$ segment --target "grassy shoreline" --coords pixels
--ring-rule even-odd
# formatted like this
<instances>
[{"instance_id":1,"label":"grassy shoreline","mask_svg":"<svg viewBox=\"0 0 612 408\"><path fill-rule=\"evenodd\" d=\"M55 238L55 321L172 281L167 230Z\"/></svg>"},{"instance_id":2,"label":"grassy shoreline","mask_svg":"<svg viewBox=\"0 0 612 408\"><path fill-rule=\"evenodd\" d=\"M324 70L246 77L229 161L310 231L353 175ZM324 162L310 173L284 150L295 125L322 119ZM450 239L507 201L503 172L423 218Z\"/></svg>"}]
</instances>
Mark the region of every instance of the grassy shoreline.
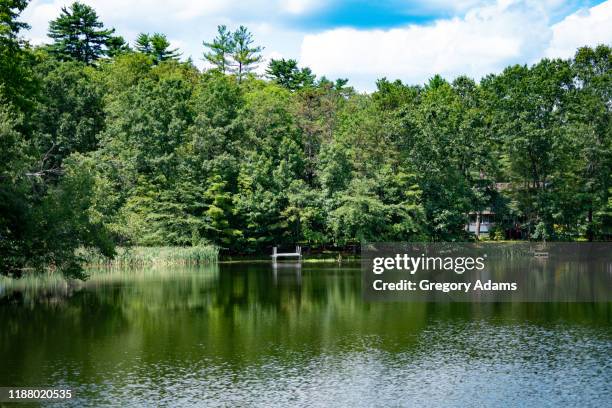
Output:
<instances>
[{"instance_id":1,"label":"grassy shoreline","mask_svg":"<svg viewBox=\"0 0 612 408\"><path fill-rule=\"evenodd\" d=\"M219 248L211 245L205 245L203 246L184 247L172 246L146 247L139 246L131 247L118 247L116 256L112 259L107 258L95 253L81 249L80 255L84 258L84 266L103 266L114 267L137 266L168 265L196 265L214 263L219 261Z\"/></svg>"},{"instance_id":2,"label":"grassy shoreline","mask_svg":"<svg viewBox=\"0 0 612 408\"><path fill-rule=\"evenodd\" d=\"M0 295L3 289L48 289L55 288L66 289L80 287L86 282L96 281L100 279L108 279L110 273L120 272L122 279L127 274L142 277L148 274L148 268L154 269L171 266L182 267L195 267L204 265L225 264L256 263L272 263L271 258L267 255L247 256L221 256L219 247L208 245L205 246L185 247L172 246L146 247L139 246L131 247L118 247L116 256L112 259L107 258L96 252L87 250L82 248L76 253L83 258L83 266L89 277L84 281L68 278L56 271L50 271L42 273L25 272L21 278L16 278L0 275ZM301 259L303 263L311 264L324 263L348 263L360 261L359 256L342 254L339 260L339 252L330 251L323 253L315 254ZM296 262L291 260L279 260L279 262Z\"/></svg>"},{"instance_id":3,"label":"grassy shoreline","mask_svg":"<svg viewBox=\"0 0 612 408\"><path fill-rule=\"evenodd\" d=\"M272 258L268 254L252 255L221 255L219 247L207 245L205 246L186 247L172 246L148 247L139 246L131 247L118 247L116 258L110 259L102 256L97 253L81 250L80 254L84 259L84 266L108 266L113 267L136 266L169 265L196 265L212 263L270 262ZM313 254L302 258L302 262L308 263L331 262L347 262L361 260L358 255L349 255L336 251Z\"/></svg>"}]
</instances>

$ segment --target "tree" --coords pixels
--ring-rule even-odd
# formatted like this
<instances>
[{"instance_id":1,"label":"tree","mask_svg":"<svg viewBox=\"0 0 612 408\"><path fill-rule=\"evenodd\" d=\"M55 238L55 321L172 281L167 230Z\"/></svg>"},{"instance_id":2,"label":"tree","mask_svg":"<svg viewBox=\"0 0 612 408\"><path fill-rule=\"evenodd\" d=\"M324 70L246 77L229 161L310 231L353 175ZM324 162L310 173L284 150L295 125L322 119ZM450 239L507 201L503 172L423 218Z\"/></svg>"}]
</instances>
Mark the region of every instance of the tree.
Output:
<instances>
[{"instance_id":1,"label":"tree","mask_svg":"<svg viewBox=\"0 0 612 408\"><path fill-rule=\"evenodd\" d=\"M233 212L233 206L232 195L227 191L225 182L223 182L220 176L216 175L207 181L208 188L204 195L207 202L207 208L204 214L206 222L205 231L206 238L215 243L226 247L232 245L237 237L242 235L241 231L233 228L231 224Z\"/></svg>"},{"instance_id":2,"label":"tree","mask_svg":"<svg viewBox=\"0 0 612 408\"><path fill-rule=\"evenodd\" d=\"M160 33L155 33L151 35L142 32L137 38L135 47L138 52L151 56L155 64L172 59L178 59L179 56L178 49L170 49L170 44L165 35Z\"/></svg>"},{"instance_id":3,"label":"tree","mask_svg":"<svg viewBox=\"0 0 612 408\"><path fill-rule=\"evenodd\" d=\"M20 14L27 6L28 0L6 0L0 2L0 87L5 97L18 108L24 110L30 110L32 103L32 97L35 90L35 79L31 72L31 66L33 62L33 58L26 46L18 37L20 30L29 28L28 24L17 20Z\"/></svg>"},{"instance_id":4,"label":"tree","mask_svg":"<svg viewBox=\"0 0 612 408\"><path fill-rule=\"evenodd\" d=\"M244 222L244 235L250 248L256 248L276 242L284 242L289 239L285 231L283 212L287 205L287 192L292 181L301 178L304 165L303 152L299 144L299 131L295 124L290 111L291 92L277 86L269 86L263 89L255 90L245 95L246 104L242 119L244 125L243 148L238 179L238 192L235 197L237 213Z\"/></svg>"},{"instance_id":5,"label":"tree","mask_svg":"<svg viewBox=\"0 0 612 408\"><path fill-rule=\"evenodd\" d=\"M512 189L512 197L518 205L519 216L524 217L528 235L534 231L535 226L541 223L550 233L555 225L564 224L568 226L572 223L565 214L559 212L558 208L563 207L569 209L576 205L561 201L569 197L564 192L568 184L574 153L568 130L566 115L568 91L574 87L569 61L544 59L531 67L519 66L508 67L499 76L491 76L483 80L483 86L490 99L489 108L492 115L492 128L495 134L500 135L501 152L500 159L503 164L503 171L516 187Z\"/></svg>"},{"instance_id":6,"label":"tree","mask_svg":"<svg viewBox=\"0 0 612 408\"><path fill-rule=\"evenodd\" d=\"M405 86L399 79L392 82L389 81L384 77L376 82L377 91L372 96L379 108L383 112L394 112L406 105L412 103L417 96L419 91L419 88L415 86Z\"/></svg>"},{"instance_id":7,"label":"tree","mask_svg":"<svg viewBox=\"0 0 612 408\"><path fill-rule=\"evenodd\" d=\"M122 36L112 36L107 43L107 55L112 58L132 51L129 45Z\"/></svg>"},{"instance_id":8,"label":"tree","mask_svg":"<svg viewBox=\"0 0 612 408\"><path fill-rule=\"evenodd\" d=\"M572 62L571 69L577 86L568 104L568 113L573 142L578 154L573 156L577 163L576 173L580 184L574 191L581 200L581 206L586 214L586 235L589 241L593 241L597 235L609 234L612 226L605 210L609 200L610 177L612 166L612 47L601 45L593 49L585 47L579 49Z\"/></svg>"},{"instance_id":9,"label":"tree","mask_svg":"<svg viewBox=\"0 0 612 408\"><path fill-rule=\"evenodd\" d=\"M95 150L98 146L98 135L103 128L105 118L103 100L103 90L94 79L95 74L90 67L76 61L58 62L50 57L36 66L36 73L39 78L40 90L35 111L32 115L30 121L35 133L35 144L38 150L46 153L46 167L51 168L59 168L64 158L75 152L83 153Z\"/></svg>"},{"instance_id":10,"label":"tree","mask_svg":"<svg viewBox=\"0 0 612 408\"><path fill-rule=\"evenodd\" d=\"M106 110L107 126L101 134L101 148L95 154L98 161L105 164L101 166L102 178L109 181L108 189L102 190L101 194L114 196L113 212L106 223L124 241L150 245L164 244L183 245L192 243L192 231L198 228L196 214L202 207L202 201L198 196L198 191L187 191L181 181L179 154L187 138L187 130L192 121L192 113L189 107L193 85L188 79L193 73L191 67L178 64L160 64L150 69L151 75L138 64L130 67L135 69L139 79L110 96ZM134 62L139 61L135 54L126 59ZM130 84L121 78L115 78L123 83ZM119 89L111 84L112 89Z\"/></svg>"},{"instance_id":11,"label":"tree","mask_svg":"<svg viewBox=\"0 0 612 408\"><path fill-rule=\"evenodd\" d=\"M309 68L299 68L296 61L292 59L287 60L283 59L278 60L272 59L269 64L266 73L268 77L280 85L290 90L294 91L304 87L313 86L316 77Z\"/></svg>"},{"instance_id":12,"label":"tree","mask_svg":"<svg viewBox=\"0 0 612 408\"><path fill-rule=\"evenodd\" d=\"M108 53L108 46L113 43L112 36L114 29L107 29L103 28L103 24L98 18L97 14L93 8L82 3L74 2L69 9L63 6L60 16L56 19L50 22L48 36L55 41L49 47L49 51L62 60L73 59L88 64L90 64Z\"/></svg>"},{"instance_id":13,"label":"tree","mask_svg":"<svg viewBox=\"0 0 612 408\"><path fill-rule=\"evenodd\" d=\"M316 86L322 88L330 89L338 91L343 91L345 90L350 91L352 88L346 86L349 80L345 78L338 78L334 81L329 80L327 77L323 76L317 81Z\"/></svg>"},{"instance_id":14,"label":"tree","mask_svg":"<svg viewBox=\"0 0 612 408\"><path fill-rule=\"evenodd\" d=\"M18 129L23 121L23 116L16 113L14 107L1 97L0 102L0 274L20 274L20 268L27 262L27 237L29 214L30 207L28 197L29 190L25 174L33 161L32 153L24 136Z\"/></svg>"},{"instance_id":15,"label":"tree","mask_svg":"<svg viewBox=\"0 0 612 408\"><path fill-rule=\"evenodd\" d=\"M29 29L29 24L22 22L16 20L20 14L26 7L28 3L28 0L5 0L0 3L0 41L5 45L9 42L16 42L19 31L23 29Z\"/></svg>"},{"instance_id":16,"label":"tree","mask_svg":"<svg viewBox=\"0 0 612 408\"><path fill-rule=\"evenodd\" d=\"M231 66L231 62L230 59L234 51L234 35L229 31L225 25L220 25L216 28L218 33L211 43L203 42L204 46L210 49L210 51L204 53L204 59L213 65L218 70L222 73L225 74Z\"/></svg>"},{"instance_id":17,"label":"tree","mask_svg":"<svg viewBox=\"0 0 612 408\"><path fill-rule=\"evenodd\" d=\"M293 181L289 186L287 194L287 205L281 214L284 222L283 227L286 231L287 236L291 242L307 242L313 245L324 245L332 241L331 237L328 233L327 224L327 218L325 202L325 198L320 190L313 189L301 180L298 179Z\"/></svg>"},{"instance_id":18,"label":"tree","mask_svg":"<svg viewBox=\"0 0 612 408\"><path fill-rule=\"evenodd\" d=\"M83 261L75 251L80 247L98 250L103 256L110 257L114 256L114 243L106 226L92 218L92 203L95 183L91 167L95 164L90 160L84 160L79 154L68 158L63 168L62 178L57 184L49 185L45 195L40 200L39 205L35 200L31 212L31 225L33 236L29 237L29 259L26 265L41 270L49 267L61 271L66 277L83 279L87 276L83 270Z\"/></svg>"},{"instance_id":19,"label":"tree","mask_svg":"<svg viewBox=\"0 0 612 408\"><path fill-rule=\"evenodd\" d=\"M26 1L0 1L0 273L18 276L29 270L60 270L72 277L82 277L81 261L74 249L84 246L112 256L113 245L188 245L215 244L236 252L253 252L274 244L305 242L315 245L369 241L470 240L464 228L469 215L491 209L506 223L527 225L530 239L610 239L612 223L612 75L611 47L581 48L572 60L543 60L532 66L513 66L478 83L462 75L450 83L437 74L424 85L408 86L399 81L379 80L374 94L358 94L342 79L319 78L292 59L271 60L266 71L269 82L253 77L241 82L262 58L245 26L233 32L219 25L217 36L207 47L205 57L216 69L200 72L190 61L180 62L163 34L140 34L133 53L122 38L103 28L92 8L76 3L51 24L55 44L32 50L18 33L27 26L17 20ZM93 63L104 54L113 58L102 63ZM499 189L496 182L509 182Z\"/></svg>"},{"instance_id":20,"label":"tree","mask_svg":"<svg viewBox=\"0 0 612 408\"><path fill-rule=\"evenodd\" d=\"M136 39L135 48L138 52L148 55L152 54L153 53L153 49L151 41L149 34L144 33L140 33Z\"/></svg>"},{"instance_id":21,"label":"tree","mask_svg":"<svg viewBox=\"0 0 612 408\"><path fill-rule=\"evenodd\" d=\"M233 34L233 43L232 56L235 64L231 67L231 71L237 76L239 84L246 75L256 68L258 63L262 60L262 56L259 54L264 48L260 46L251 47L254 42L251 34L245 26L240 26Z\"/></svg>"},{"instance_id":22,"label":"tree","mask_svg":"<svg viewBox=\"0 0 612 408\"><path fill-rule=\"evenodd\" d=\"M458 93L449 83L439 76L434 76L419 93L417 103L403 107L400 122L402 135L397 140L401 147L400 154L404 161L411 163L417 176L422 195L423 205L427 220L427 235L436 240L449 241L466 239L464 230L468 214L473 208L474 197L472 174L477 172L475 163L479 157L471 150L476 143L472 129L464 130L468 112L467 106Z\"/></svg>"},{"instance_id":23,"label":"tree","mask_svg":"<svg viewBox=\"0 0 612 408\"><path fill-rule=\"evenodd\" d=\"M114 252L114 245L105 227L93 220L90 214L93 182L92 173L75 158L71 158L58 174L62 177L56 182L47 182L46 173L32 171L38 164L32 148L21 133L17 129L23 118L13 112L12 106L2 103L0 110L0 141L1 151L0 180L0 274L18 277L22 275L25 268L31 268L38 272L51 268L59 271L72 278L85 278L79 257L75 253L76 249L81 246L96 248L106 256L112 256Z\"/></svg>"}]
</instances>

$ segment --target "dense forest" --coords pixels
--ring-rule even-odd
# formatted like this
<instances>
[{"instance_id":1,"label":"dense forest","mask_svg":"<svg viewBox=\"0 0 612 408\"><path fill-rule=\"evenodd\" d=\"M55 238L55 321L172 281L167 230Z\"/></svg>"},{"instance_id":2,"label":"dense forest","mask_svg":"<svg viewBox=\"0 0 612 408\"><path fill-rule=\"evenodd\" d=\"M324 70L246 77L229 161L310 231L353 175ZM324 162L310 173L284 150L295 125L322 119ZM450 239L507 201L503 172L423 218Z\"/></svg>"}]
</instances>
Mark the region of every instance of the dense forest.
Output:
<instances>
[{"instance_id":1,"label":"dense forest","mask_svg":"<svg viewBox=\"0 0 612 408\"><path fill-rule=\"evenodd\" d=\"M253 253L274 244L343 245L365 241L463 241L477 239L465 229L469 215L486 211L494 215L495 226L489 239L507 239L509 229L519 230L523 239L574 240L609 240L612 233L612 136L612 49L607 45L580 48L571 60L544 59L532 66L516 65L477 81L462 76L450 82L434 74L425 85L409 85L381 78L372 94L357 93L346 80L319 78L293 60L271 60L264 76L255 75L262 50L246 27L218 27L217 37L203 41L202 56L212 68L199 71L190 59L185 61L162 33L142 33L132 45L103 24L91 7L75 2L49 23L49 44L35 47L24 40L19 16L28 0L0 0L0 272L17 276L25 267L36 271L50 265L74 277L82 273L75 248L88 247L112 257L116 245L217 245L235 253Z\"/></svg>"}]
</instances>

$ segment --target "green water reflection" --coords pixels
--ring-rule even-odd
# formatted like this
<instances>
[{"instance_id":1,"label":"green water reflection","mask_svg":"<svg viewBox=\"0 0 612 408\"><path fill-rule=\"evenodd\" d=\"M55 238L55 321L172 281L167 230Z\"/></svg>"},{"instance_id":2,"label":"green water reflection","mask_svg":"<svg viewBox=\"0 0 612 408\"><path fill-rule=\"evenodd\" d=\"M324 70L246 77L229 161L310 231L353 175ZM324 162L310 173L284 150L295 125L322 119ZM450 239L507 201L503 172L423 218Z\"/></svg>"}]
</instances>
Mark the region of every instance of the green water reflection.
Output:
<instances>
[{"instance_id":1,"label":"green water reflection","mask_svg":"<svg viewBox=\"0 0 612 408\"><path fill-rule=\"evenodd\" d=\"M523 304L365 303L362 299L359 266L313 266L273 268L267 263L253 264L223 264L215 267L97 273L84 285L43 290L5 289L0 293L0 386L67 386L76 390L77 399L65 404L79 406L174 406L178 405L233 406L307 405L312 406L409 406L420 404L437 406L498 405L508 401L516 405L565 405L602 406L611 401L612 393L612 308L610 303Z\"/></svg>"}]
</instances>

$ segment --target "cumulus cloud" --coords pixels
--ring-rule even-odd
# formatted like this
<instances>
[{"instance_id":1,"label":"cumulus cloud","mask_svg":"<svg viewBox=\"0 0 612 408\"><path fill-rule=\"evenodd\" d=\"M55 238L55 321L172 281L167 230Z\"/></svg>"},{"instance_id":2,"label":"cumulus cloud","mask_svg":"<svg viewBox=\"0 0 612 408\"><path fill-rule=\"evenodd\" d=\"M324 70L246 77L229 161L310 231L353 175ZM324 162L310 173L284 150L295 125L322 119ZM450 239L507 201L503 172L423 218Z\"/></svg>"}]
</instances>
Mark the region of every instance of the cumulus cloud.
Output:
<instances>
[{"instance_id":1,"label":"cumulus cloud","mask_svg":"<svg viewBox=\"0 0 612 408\"><path fill-rule=\"evenodd\" d=\"M280 8L287 13L296 15L303 14L308 12L312 12L322 6L322 2L319 0L280 0Z\"/></svg>"},{"instance_id":2,"label":"cumulus cloud","mask_svg":"<svg viewBox=\"0 0 612 408\"><path fill-rule=\"evenodd\" d=\"M612 1L592 8L584 15L573 15L552 27L549 22L549 16L560 3L554 0L542 2L507 0L500 0L493 4L472 8L461 18L439 20L429 25L412 25L389 30L377 30L335 29L316 34L306 35L302 43L300 63L311 67L316 73L331 76L348 76L361 89L372 89L377 77L399 78L409 83L423 83L436 72L450 79L463 74L477 78L502 69L509 64L534 62L546 54L561 54L570 50L569 56L577 46L602 41L611 42L612 24L609 11L612 7Z\"/></svg>"},{"instance_id":3,"label":"cumulus cloud","mask_svg":"<svg viewBox=\"0 0 612 408\"><path fill-rule=\"evenodd\" d=\"M184 58L192 57L197 66L205 67L202 57L203 50L202 41L212 39L216 34L216 27L220 24L227 24L232 28L244 23L253 31L258 44L270 45L269 39L286 38L291 40L295 48L302 38L296 39L294 33L285 31L285 36L279 34L279 29L264 22L260 15L270 6L268 0L257 0L232 2L225 0L208 0L204 1L186 0L79 0L93 7L106 27L115 27L117 33L133 44L139 32L160 32L166 34L173 46L179 46ZM69 6L73 0L32 0L22 14L22 19L31 25L32 29L23 34L34 44L41 44L51 41L47 36L48 24L60 14L62 7ZM285 49L277 44L275 48Z\"/></svg>"},{"instance_id":4,"label":"cumulus cloud","mask_svg":"<svg viewBox=\"0 0 612 408\"><path fill-rule=\"evenodd\" d=\"M121 29L121 34L135 32L158 30L165 33L179 31L190 30L193 36L199 34L203 27L212 32L218 24L222 24L231 20L230 16L253 16L253 21L257 21L268 5L267 0L259 0L232 2L225 0L208 0L204 1L186 0L79 0L81 2L92 6L106 25ZM73 0L32 0L23 13L23 19L29 23L32 27L29 37L35 41L39 39L45 39L49 21L57 17L60 13L62 7L69 6ZM184 43L189 39L185 38Z\"/></svg>"},{"instance_id":5,"label":"cumulus cloud","mask_svg":"<svg viewBox=\"0 0 612 408\"><path fill-rule=\"evenodd\" d=\"M496 72L513 63L532 63L543 57L570 57L578 46L612 42L612 0L588 9L575 11L575 1L549 0L394 0L394 7L406 7L406 16L425 10L454 18L441 18L427 24L412 24L385 30L338 27L318 32L296 23L307 16L326 16L326 9L332 9L340 0L206 0L79 0L94 7L107 27L115 27L118 33L132 43L139 32L163 32L174 46L179 45L184 58L191 56L198 66L204 67L202 41L214 38L217 24L226 24L232 28L244 23L253 32L257 45L265 45L264 60L281 56L298 59L301 65L310 66L315 73L333 78L346 76L358 90L373 90L376 79L385 76L391 79L399 78L409 83L423 83L436 72L450 79L462 73L477 78L492 72ZM48 22L59 15L61 7L69 4L74 0L32 0L21 17L33 27L24 35L36 44L47 42ZM263 62L256 72L262 73L266 66Z\"/></svg>"},{"instance_id":6,"label":"cumulus cloud","mask_svg":"<svg viewBox=\"0 0 612 408\"><path fill-rule=\"evenodd\" d=\"M608 44L612 44L612 1L611 0L586 10L581 10L567 17L558 23L552 26L553 37L548 48L544 54L549 57L557 57L564 58L571 57L575 52L577 48L585 45Z\"/></svg>"}]
</instances>

